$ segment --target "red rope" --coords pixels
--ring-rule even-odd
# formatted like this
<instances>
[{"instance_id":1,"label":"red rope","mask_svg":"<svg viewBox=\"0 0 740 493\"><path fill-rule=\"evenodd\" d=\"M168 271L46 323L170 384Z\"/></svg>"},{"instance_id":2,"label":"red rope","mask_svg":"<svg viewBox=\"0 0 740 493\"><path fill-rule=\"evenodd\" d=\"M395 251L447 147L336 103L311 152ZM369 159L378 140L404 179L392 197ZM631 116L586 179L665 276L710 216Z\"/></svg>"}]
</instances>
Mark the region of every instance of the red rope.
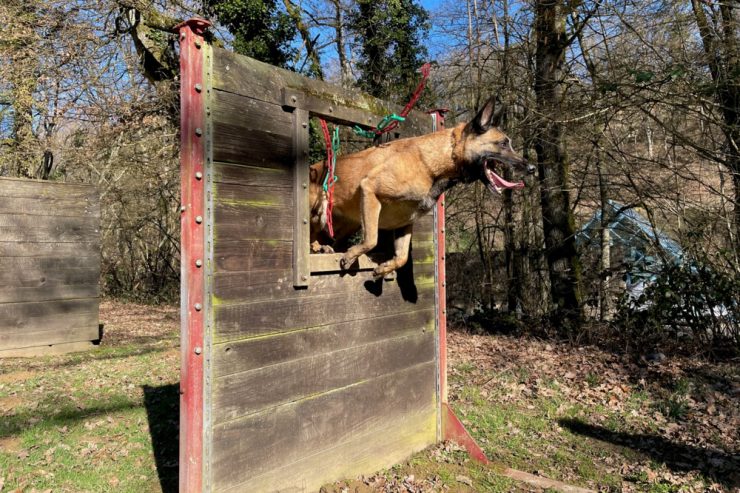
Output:
<instances>
[{"instance_id":1,"label":"red rope","mask_svg":"<svg viewBox=\"0 0 740 493\"><path fill-rule=\"evenodd\" d=\"M430 74L431 68L431 64L427 61L420 69L422 77L413 94L409 101L398 116L400 116L405 118L410 112L420 97L425 87L426 82ZM381 130L375 130L376 135L380 135L388 132L396 128L399 124L398 120L393 120L391 123Z\"/></svg>"},{"instance_id":2,"label":"red rope","mask_svg":"<svg viewBox=\"0 0 740 493\"><path fill-rule=\"evenodd\" d=\"M333 223L333 219L332 215L333 211L333 192L335 179L334 170L334 160L331 136L328 127L327 123L324 119L319 119L323 133L326 146L328 175L327 176L327 187L326 189L328 205L327 204L326 218L328 230L330 237L334 239Z\"/></svg>"}]
</instances>

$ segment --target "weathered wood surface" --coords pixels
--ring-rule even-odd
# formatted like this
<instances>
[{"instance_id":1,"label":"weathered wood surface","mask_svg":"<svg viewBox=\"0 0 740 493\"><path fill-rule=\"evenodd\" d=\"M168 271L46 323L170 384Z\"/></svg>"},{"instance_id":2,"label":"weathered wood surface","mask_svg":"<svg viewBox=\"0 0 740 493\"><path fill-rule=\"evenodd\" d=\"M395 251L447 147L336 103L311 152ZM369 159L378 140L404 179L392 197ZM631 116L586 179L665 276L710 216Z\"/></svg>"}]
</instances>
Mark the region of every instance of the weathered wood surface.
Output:
<instances>
[{"instance_id":1,"label":"weathered wood surface","mask_svg":"<svg viewBox=\"0 0 740 493\"><path fill-rule=\"evenodd\" d=\"M293 464L309 457L313 459L304 464L301 473L311 475L311 469L323 468L323 464L316 461L323 452L342 447L347 452L363 444L355 444L352 439L359 435L379 434L386 443L392 442L386 426L405 419L423 420L430 429L425 430L425 438L434 440L436 420L428 419L435 406L436 398L434 362L419 365L347 386L339 390L297 400L283 406L214 426L213 443L219 446L213 450L213 491L222 491L287 464ZM384 462L384 456L372 457L372 463ZM404 454L410 452L403 446ZM386 451L393 455L393 450Z\"/></svg>"},{"instance_id":2,"label":"weathered wood surface","mask_svg":"<svg viewBox=\"0 0 740 493\"><path fill-rule=\"evenodd\" d=\"M58 344L68 349L80 347L78 343L98 339L98 315L100 266L99 197L94 187L86 185L0 178L0 356L14 354L11 350L22 349L25 355L35 353L34 347L43 348Z\"/></svg>"},{"instance_id":3,"label":"weathered wood surface","mask_svg":"<svg viewBox=\"0 0 740 493\"><path fill-rule=\"evenodd\" d=\"M220 49L214 48L213 84L216 89L244 96L277 105L285 105L285 94L301 94L306 96L303 101L297 101L291 104L337 122L345 124L355 123L366 125L370 122L374 125L383 117L392 113L400 113L402 108L372 97L357 90L343 89L328 83L303 77L296 73L274 67L261 62ZM414 109L396 132L404 136L411 136L431 132L432 128L430 116Z\"/></svg>"},{"instance_id":4,"label":"weathered wood surface","mask_svg":"<svg viewBox=\"0 0 740 493\"><path fill-rule=\"evenodd\" d=\"M298 245L307 244L296 204L306 205L302 187L306 169L296 170L295 164L308 145L303 120L310 114L338 122L377 123L384 115L401 110L355 91L347 91L214 48L211 99L213 175L213 249L208 264L211 282L209 349L207 429L210 491L309 491L329 480L385 467L434 442L437 431L433 223L431 215L416 222L410 263L393 281L373 280L371 270L335 273L333 255L307 255ZM414 111L395 133L406 137L431 131L429 115ZM314 263L319 271L331 263L331 273L312 272ZM310 276L306 285L296 289L304 274Z\"/></svg>"}]
</instances>

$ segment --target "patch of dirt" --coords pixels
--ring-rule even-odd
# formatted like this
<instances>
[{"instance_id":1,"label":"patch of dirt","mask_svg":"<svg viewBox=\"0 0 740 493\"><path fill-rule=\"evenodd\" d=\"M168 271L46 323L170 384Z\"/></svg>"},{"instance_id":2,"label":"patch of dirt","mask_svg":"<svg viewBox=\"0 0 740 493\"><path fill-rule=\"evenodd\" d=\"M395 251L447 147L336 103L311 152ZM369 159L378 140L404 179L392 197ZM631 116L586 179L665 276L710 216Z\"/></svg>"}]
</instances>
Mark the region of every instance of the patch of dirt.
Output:
<instances>
[{"instance_id":1,"label":"patch of dirt","mask_svg":"<svg viewBox=\"0 0 740 493\"><path fill-rule=\"evenodd\" d=\"M24 402L21 398L17 396L12 395L6 397L0 398L0 414L6 414L14 412Z\"/></svg>"},{"instance_id":2,"label":"patch of dirt","mask_svg":"<svg viewBox=\"0 0 740 493\"><path fill-rule=\"evenodd\" d=\"M22 370L24 371L15 371L7 373L0 374L0 384L8 384L26 381L37 374L34 372L28 371Z\"/></svg>"},{"instance_id":3,"label":"patch of dirt","mask_svg":"<svg viewBox=\"0 0 740 493\"><path fill-rule=\"evenodd\" d=\"M0 451L7 453L13 454L21 451L23 447L22 446L20 438L16 437L0 437Z\"/></svg>"},{"instance_id":4,"label":"patch of dirt","mask_svg":"<svg viewBox=\"0 0 740 493\"><path fill-rule=\"evenodd\" d=\"M125 303L117 301L105 300L100 303L100 321L104 326L104 334L101 346L113 346L134 343L151 343L173 338L178 336L179 326L179 307L171 305L144 305L132 303Z\"/></svg>"}]
</instances>

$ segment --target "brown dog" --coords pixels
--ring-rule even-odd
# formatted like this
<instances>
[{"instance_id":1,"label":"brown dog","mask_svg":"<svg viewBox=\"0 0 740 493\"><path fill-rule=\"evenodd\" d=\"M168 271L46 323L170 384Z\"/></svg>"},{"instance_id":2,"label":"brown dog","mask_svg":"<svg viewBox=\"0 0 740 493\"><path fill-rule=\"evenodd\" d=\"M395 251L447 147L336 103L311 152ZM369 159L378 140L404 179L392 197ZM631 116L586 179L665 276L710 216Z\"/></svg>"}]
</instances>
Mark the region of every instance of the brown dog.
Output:
<instances>
[{"instance_id":1,"label":"brown dog","mask_svg":"<svg viewBox=\"0 0 740 493\"><path fill-rule=\"evenodd\" d=\"M498 192L506 188L523 188L524 182L513 183L500 178L501 168L507 166L515 171L533 173L535 169L511 148L511 139L498 128L502 111L496 111L495 99L491 98L471 122L449 129L417 137L398 140L337 159L335 174L339 177L335 186L333 212L335 235L340 238L351 234L361 227L363 231L363 241L347 250L341 261L342 269L349 268L358 257L376 247L379 230L401 230L394 243L394 258L375 267L374 276L383 276L403 266L408 260L413 221L432 210L440 194L459 182L470 183L480 179L492 191ZM311 166L310 202L312 209L312 242L326 225L326 197L320 184L325 173L324 162L319 162Z\"/></svg>"}]
</instances>

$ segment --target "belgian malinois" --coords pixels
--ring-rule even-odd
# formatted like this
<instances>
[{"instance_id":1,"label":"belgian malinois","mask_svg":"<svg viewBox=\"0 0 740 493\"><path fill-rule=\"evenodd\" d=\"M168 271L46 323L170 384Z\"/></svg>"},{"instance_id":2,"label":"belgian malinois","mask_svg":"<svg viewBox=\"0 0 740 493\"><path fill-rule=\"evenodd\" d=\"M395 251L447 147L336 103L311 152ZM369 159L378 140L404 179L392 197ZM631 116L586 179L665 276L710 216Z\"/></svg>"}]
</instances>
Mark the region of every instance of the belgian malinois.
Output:
<instances>
[{"instance_id":1,"label":"belgian malinois","mask_svg":"<svg viewBox=\"0 0 740 493\"><path fill-rule=\"evenodd\" d=\"M470 183L480 180L493 192L524 187L524 182L510 182L500 177L505 166L521 174L536 171L512 147L510 138L498 128L503 108L496 109L496 100L492 97L469 123L422 136L398 140L338 158L335 171L338 180L334 189L333 217L335 225L335 235L339 238L350 235L361 227L363 232L362 242L349 248L339 263L343 269L349 268L359 256L368 252L376 246L378 239L378 230L397 230L394 258L377 266L373 272L376 277L384 276L406 264L408 258L413 222L431 210L442 193L459 182ZM311 166L310 202L312 209L312 241L317 240L326 223L326 197L321 185L326 170L323 161Z\"/></svg>"}]
</instances>

